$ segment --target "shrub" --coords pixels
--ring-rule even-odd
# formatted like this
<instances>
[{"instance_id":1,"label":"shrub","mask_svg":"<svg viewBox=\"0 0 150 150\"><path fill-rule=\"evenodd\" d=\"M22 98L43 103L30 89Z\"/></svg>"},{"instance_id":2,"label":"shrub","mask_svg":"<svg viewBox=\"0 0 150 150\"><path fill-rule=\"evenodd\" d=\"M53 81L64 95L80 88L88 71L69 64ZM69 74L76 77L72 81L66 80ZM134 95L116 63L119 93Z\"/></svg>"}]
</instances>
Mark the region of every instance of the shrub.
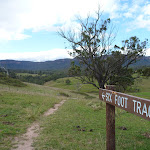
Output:
<instances>
[{"instance_id":1,"label":"shrub","mask_svg":"<svg viewBox=\"0 0 150 150\"><path fill-rule=\"evenodd\" d=\"M4 74L0 73L0 83L3 84L14 86L21 87L23 87L27 85L25 84L24 83L17 79L15 79L8 77Z\"/></svg>"},{"instance_id":2,"label":"shrub","mask_svg":"<svg viewBox=\"0 0 150 150\"><path fill-rule=\"evenodd\" d=\"M66 79L65 83L68 85L70 85L71 81L68 79Z\"/></svg>"}]
</instances>

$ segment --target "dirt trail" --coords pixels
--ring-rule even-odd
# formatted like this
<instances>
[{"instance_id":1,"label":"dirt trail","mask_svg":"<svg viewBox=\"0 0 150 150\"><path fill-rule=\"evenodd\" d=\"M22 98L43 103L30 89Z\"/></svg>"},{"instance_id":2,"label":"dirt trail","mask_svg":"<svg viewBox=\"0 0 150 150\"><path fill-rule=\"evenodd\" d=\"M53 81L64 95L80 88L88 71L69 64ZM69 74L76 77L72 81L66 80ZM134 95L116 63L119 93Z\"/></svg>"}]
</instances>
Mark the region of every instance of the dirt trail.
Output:
<instances>
[{"instance_id":1,"label":"dirt trail","mask_svg":"<svg viewBox=\"0 0 150 150\"><path fill-rule=\"evenodd\" d=\"M20 137L16 137L14 143L18 143L14 146L17 147L12 149L13 150L32 150L35 148L33 147L32 146L34 139L35 138L37 137L40 129L40 126L38 122L34 122L27 130L27 132ZM65 100L61 101L59 104L55 104L54 107L55 108L50 108L49 110L45 112L43 116L48 116L52 114L56 111L58 110L58 108L67 100Z\"/></svg>"}]
</instances>

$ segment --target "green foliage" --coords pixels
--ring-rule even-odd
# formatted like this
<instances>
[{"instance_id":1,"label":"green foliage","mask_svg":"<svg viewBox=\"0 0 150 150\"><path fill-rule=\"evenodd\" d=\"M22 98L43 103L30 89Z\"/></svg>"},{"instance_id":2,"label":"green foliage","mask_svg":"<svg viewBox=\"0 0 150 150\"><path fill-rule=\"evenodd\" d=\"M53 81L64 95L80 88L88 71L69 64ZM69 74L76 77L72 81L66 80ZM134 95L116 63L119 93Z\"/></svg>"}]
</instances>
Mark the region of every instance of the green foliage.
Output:
<instances>
[{"instance_id":1,"label":"green foliage","mask_svg":"<svg viewBox=\"0 0 150 150\"><path fill-rule=\"evenodd\" d=\"M21 87L23 87L27 85L25 84L19 80L18 79L14 79L8 76L3 73L0 73L0 83L2 84L14 86Z\"/></svg>"},{"instance_id":2,"label":"green foliage","mask_svg":"<svg viewBox=\"0 0 150 150\"><path fill-rule=\"evenodd\" d=\"M19 79L23 81L23 82L27 82L31 83L40 84L40 85L44 84L44 82L43 77L39 76L25 75L27 76L19 76Z\"/></svg>"},{"instance_id":3,"label":"green foliage","mask_svg":"<svg viewBox=\"0 0 150 150\"><path fill-rule=\"evenodd\" d=\"M123 69L121 66L121 68L117 74L111 77L110 82L108 84L112 85L116 85L116 91L120 91L121 92L125 91L128 87L134 84L134 79L133 75L134 71L130 68L131 69Z\"/></svg>"},{"instance_id":4,"label":"green foliage","mask_svg":"<svg viewBox=\"0 0 150 150\"><path fill-rule=\"evenodd\" d=\"M71 66L68 72L70 76L80 76L81 74L81 69L78 65L77 66L73 60L71 63Z\"/></svg>"},{"instance_id":5,"label":"green foliage","mask_svg":"<svg viewBox=\"0 0 150 150\"><path fill-rule=\"evenodd\" d=\"M150 67L145 67L141 68L137 70L136 71L139 76L143 76L148 78L149 76L150 78Z\"/></svg>"},{"instance_id":6,"label":"green foliage","mask_svg":"<svg viewBox=\"0 0 150 150\"><path fill-rule=\"evenodd\" d=\"M142 75L142 71L143 71L141 68L136 70L137 74Z\"/></svg>"},{"instance_id":7,"label":"green foliage","mask_svg":"<svg viewBox=\"0 0 150 150\"><path fill-rule=\"evenodd\" d=\"M111 19L101 19L101 14L99 10L98 10L96 18L92 19L88 16L85 20L78 18L78 22L80 23L80 29L77 33L72 30L68 33L63 32L65 31L60 30L59 34L71 44L73 52L69 54L79 60L79 65L72 62L71 67L69 70L70 75L76 77L84 83L91 84L99 89L100 88L105 88L105 85L109 83L117 85L123 87L124 90L128 86L134 83L133 79L132 74L128 69L130 65L134 63L142 56L143 56L148 42L147 40L141 42L138 37L134 36L126 40L122 41L122 47L115 45L114 47L112 44L115 38L114 33L114 28L111 24Z\"/></svg>"},{"instance_id":8,"label":"green foliage","mask_svg":"<svg viewBox=\"0 0 150 150\"><path fill-rule=\"evenodd\" d=\"M67 85L70 85L71 83L72 82L68 79L65 80L67 81L65 81Z\"/></svg>"},{"instance_id":9,"label":"green foliage","mask_svg":"<svg viewBox=\"0 0 150 150\"><path fill-rule=\"evenodd\" d=\"M32 74L28 73L28 71L25 72L24 70L24 73L16 73L18 74L17 77L19 79L24 82L34 83L37 84L42 85L46 82L53 80L58 80L56 79L62 78L68 76L67 73L68 72L63 71L65 72L59 71L55 72L45 71L36 71L33 73Z\"/></svg>"},{"instance_id":10,"label":"green foliage","mask_svg":"<svg viewBox=\"0 0 150 150\"><path fill-rule=\"evenodd\" d=\"M150 77L150 68L146 67L148 68L143 69L142 71L142 75L148 77Z\"/></svg>"}]
</instances>

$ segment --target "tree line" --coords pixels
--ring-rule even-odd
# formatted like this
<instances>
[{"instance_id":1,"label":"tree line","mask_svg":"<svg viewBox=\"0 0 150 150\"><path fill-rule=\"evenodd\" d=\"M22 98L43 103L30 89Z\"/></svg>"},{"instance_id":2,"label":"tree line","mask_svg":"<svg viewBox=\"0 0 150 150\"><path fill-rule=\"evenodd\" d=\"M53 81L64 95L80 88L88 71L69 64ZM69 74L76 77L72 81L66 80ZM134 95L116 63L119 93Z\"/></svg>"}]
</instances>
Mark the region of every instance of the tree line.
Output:
<instances>
[{"instance_id":1,"label":"tree line","mask_svg":"<svg viewBox=\"0 0 150 150\"><path fill-rule=\"evenodd\" d=\"M0 69L0 83L6 84L19 85L23 85L18 81L33 83L42 85L46 82L53 80L56 80L60 78L68 77L74 77L74 75L70 74L69 74L68 70L62 71L41 71L23 70L8 70L1 68ZM150 77L150 67L143 67L138 69L130 68L128 71L128 77L126 73L126 79L123 75L122 78L116 78L112 79L112 83L114 80L116 84L118 81L118 85L121 86L117 89L121 91L126 89L130 86L134 84L134 80L135 78L148 77L146 78ZM66 84L68 85L70 84L70 80L66 80ZM72 69L72 68L73 67L69 68ZM80 76L75 76L78 77ZM12 80L13 79L15 80Z\"/></svg>"},{"instance_id":2,"label":"tree line","mask_svg":"<svg viewBox=\"0 0 150 150\"><path fill-rule=\"evenodd\" d=\"M58 80L56 79L67 77L68 75L67 71L35 71L29 70L31 71L27 70L9 70L9 76L13 78L18 79L24 82L34 83L37 84L42 85L46 82L53 80Z\"/></svg>"}]
</instances>

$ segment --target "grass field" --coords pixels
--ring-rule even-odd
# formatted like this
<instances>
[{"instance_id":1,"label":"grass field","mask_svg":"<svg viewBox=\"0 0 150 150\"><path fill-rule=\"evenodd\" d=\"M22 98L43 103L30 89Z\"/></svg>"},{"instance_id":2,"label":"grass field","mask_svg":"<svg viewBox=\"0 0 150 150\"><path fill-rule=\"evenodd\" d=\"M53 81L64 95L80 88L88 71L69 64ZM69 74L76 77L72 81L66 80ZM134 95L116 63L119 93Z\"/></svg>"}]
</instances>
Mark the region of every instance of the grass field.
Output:
<instances>
[{"instance_id":1,"label":"grass field","mask_svg":"<svg viewBox=\"0 0 150 150\"><path fill-rule=\"evenodd\" d=\"M38 74L34 74L26 73L17 73L17 76L38 76Z\"/></svg>"},{"instance_id":2,"label":"grass field","mask_svg":"<svg viewBox=\"0 0 150 150\"><path fill-rule=\"evenodd\" d=\"M1 85L0 86L0 149L5 150L10 149L13 143L11 143L12 139L17 135L24 133L26 129L33 121L38 120L42 128L38 138L36 140L33 145L38 150L45 150L49 149L58 150L98 150L102 150L106 148L105 144L106 132L106 124L105 103L101 102L98 98L98 90L88 85L83 85L75 79L69 77L71 82L68 86L65 81L69 78L63 78L55 81L48 82L44 86L29 84L25 87L20 88L11 86ZM127 112L116 108L116 149L121 150L135 149L138 150L150 150L150 137L149 139L150 131L150 122ZM141 91L137 93L130 93L130 94L150 99L150 78L141 81L136 84ZM56 113L52 115L45 118L40 116L48 109L52 107L56 103L57 103L64 99L68 100L60 108ZM126 130L122 129L126 128Z\"/></svg>"},{"instance_id":3,"label":"grass field","mask_svg":"<svg viewBox=\"0 0 150 150\"><path fill-rule=\"evenodd\" d=\"M70 94L70 98L55 115L51 116L47 119L42 121L42 125L44 128L41 134L38 139L35 143L36 149L68 149L66 150L72 149L79 150L77 149L85 150L92 149L97 150L101 149L101 150L105 149L106 128L105 103L100 102L97 98L98 93L96 94L96 90L89 87L87 89L87 96L83 94L86 90L87 85L83 85L80 91L81 93L77 92L78 94L74 95ZM120 109L116 108L116 149L120 150L123 149L137 149L146 150L150 149L150 138L148 137L150 133L150 122ZM136 84L141 91L138 93L130 93L130 94L142 97L149 98L150 100L150 79L144 79ZM46 84L50 86L60 87L71 90L75 90L75 86L74 85L76 80L70 78L72 84L68 86L64 83L66 79L61 79L51 82ZM93 97L90 97L91 92ZM51 126L48 125L51 124Z\"/></svg>"},{"instance_id":4,"label":"grass field","mask_svg":"<svg viewBox=\"0 0 150 150\"><path fill-rule=\"evenodd\" d=\"M105 108L103 108L104 104L100 106L96 106L95 102L88 101L84 99L80 100L81 99L71 99L65 103L55 115L51 116L47 120L42 120L42 124L43 130L35 143L36 148L40 150L45 149L63 149L68 150L72 149L77 150L79 149L84 150L88 150L92 149L97 150L101 149L101 150L105 149L106 126L105 121ZM150 131L150 123L135 116L131 114L121 111L117 109L116 124L116 146L118 150L123 149L150 149L149 141L148 137L143 136ZM121 127L126 127L128 130L122 130Z\"/></svg>"},{"instance_id":5,"label":"grass field","mask_svg":"<svg viewBox=\"0 0 150 150\"><path fill-rule=\"evenodd\" d=\"M73 90L79 92L92 93L96 93L98 92L98 88L97 90L94 86L87 84L82 84L81 81L77 80L77 79L70 77L65 77L67 78L62 78L58 79L55 81L50 81L44 84L47 86L60 88L64 89ZM67 83L66 85L66 80L69 79L71 81L69 85Z\"/></svg>"},{"instance_id":6,"label":"grass field","mask_svg":"<svg viewBox=\"0 0 150 150\"><path fill-rule=\"evenodd\" d=\"M139 87L139 92L133 93L129 93L129 94L144 98L150 99L150 77L148 78L144 78L140 80L137 81L135 85L137 86L138 89Z\"/></svg>"},{"instance_id":7,"label":"grass field","mask_svg":"<svg viewBox=\"0 0 150 150\"><path fill-rule=\"evenodd\" d=\"M44 87L31 84L28 84L27 87L17 88L19 87L8 86L4 85L0 85L0 149L3 150L8 149L10 148L12 143L11 142L14 136L21 134L25 132L27 127L34 121L38 119L48 108L53 107L54 104L60 102L61 100L62 99L57 97L58 92L49 88L44 88Z\"/></svg>"}]
</instances>

